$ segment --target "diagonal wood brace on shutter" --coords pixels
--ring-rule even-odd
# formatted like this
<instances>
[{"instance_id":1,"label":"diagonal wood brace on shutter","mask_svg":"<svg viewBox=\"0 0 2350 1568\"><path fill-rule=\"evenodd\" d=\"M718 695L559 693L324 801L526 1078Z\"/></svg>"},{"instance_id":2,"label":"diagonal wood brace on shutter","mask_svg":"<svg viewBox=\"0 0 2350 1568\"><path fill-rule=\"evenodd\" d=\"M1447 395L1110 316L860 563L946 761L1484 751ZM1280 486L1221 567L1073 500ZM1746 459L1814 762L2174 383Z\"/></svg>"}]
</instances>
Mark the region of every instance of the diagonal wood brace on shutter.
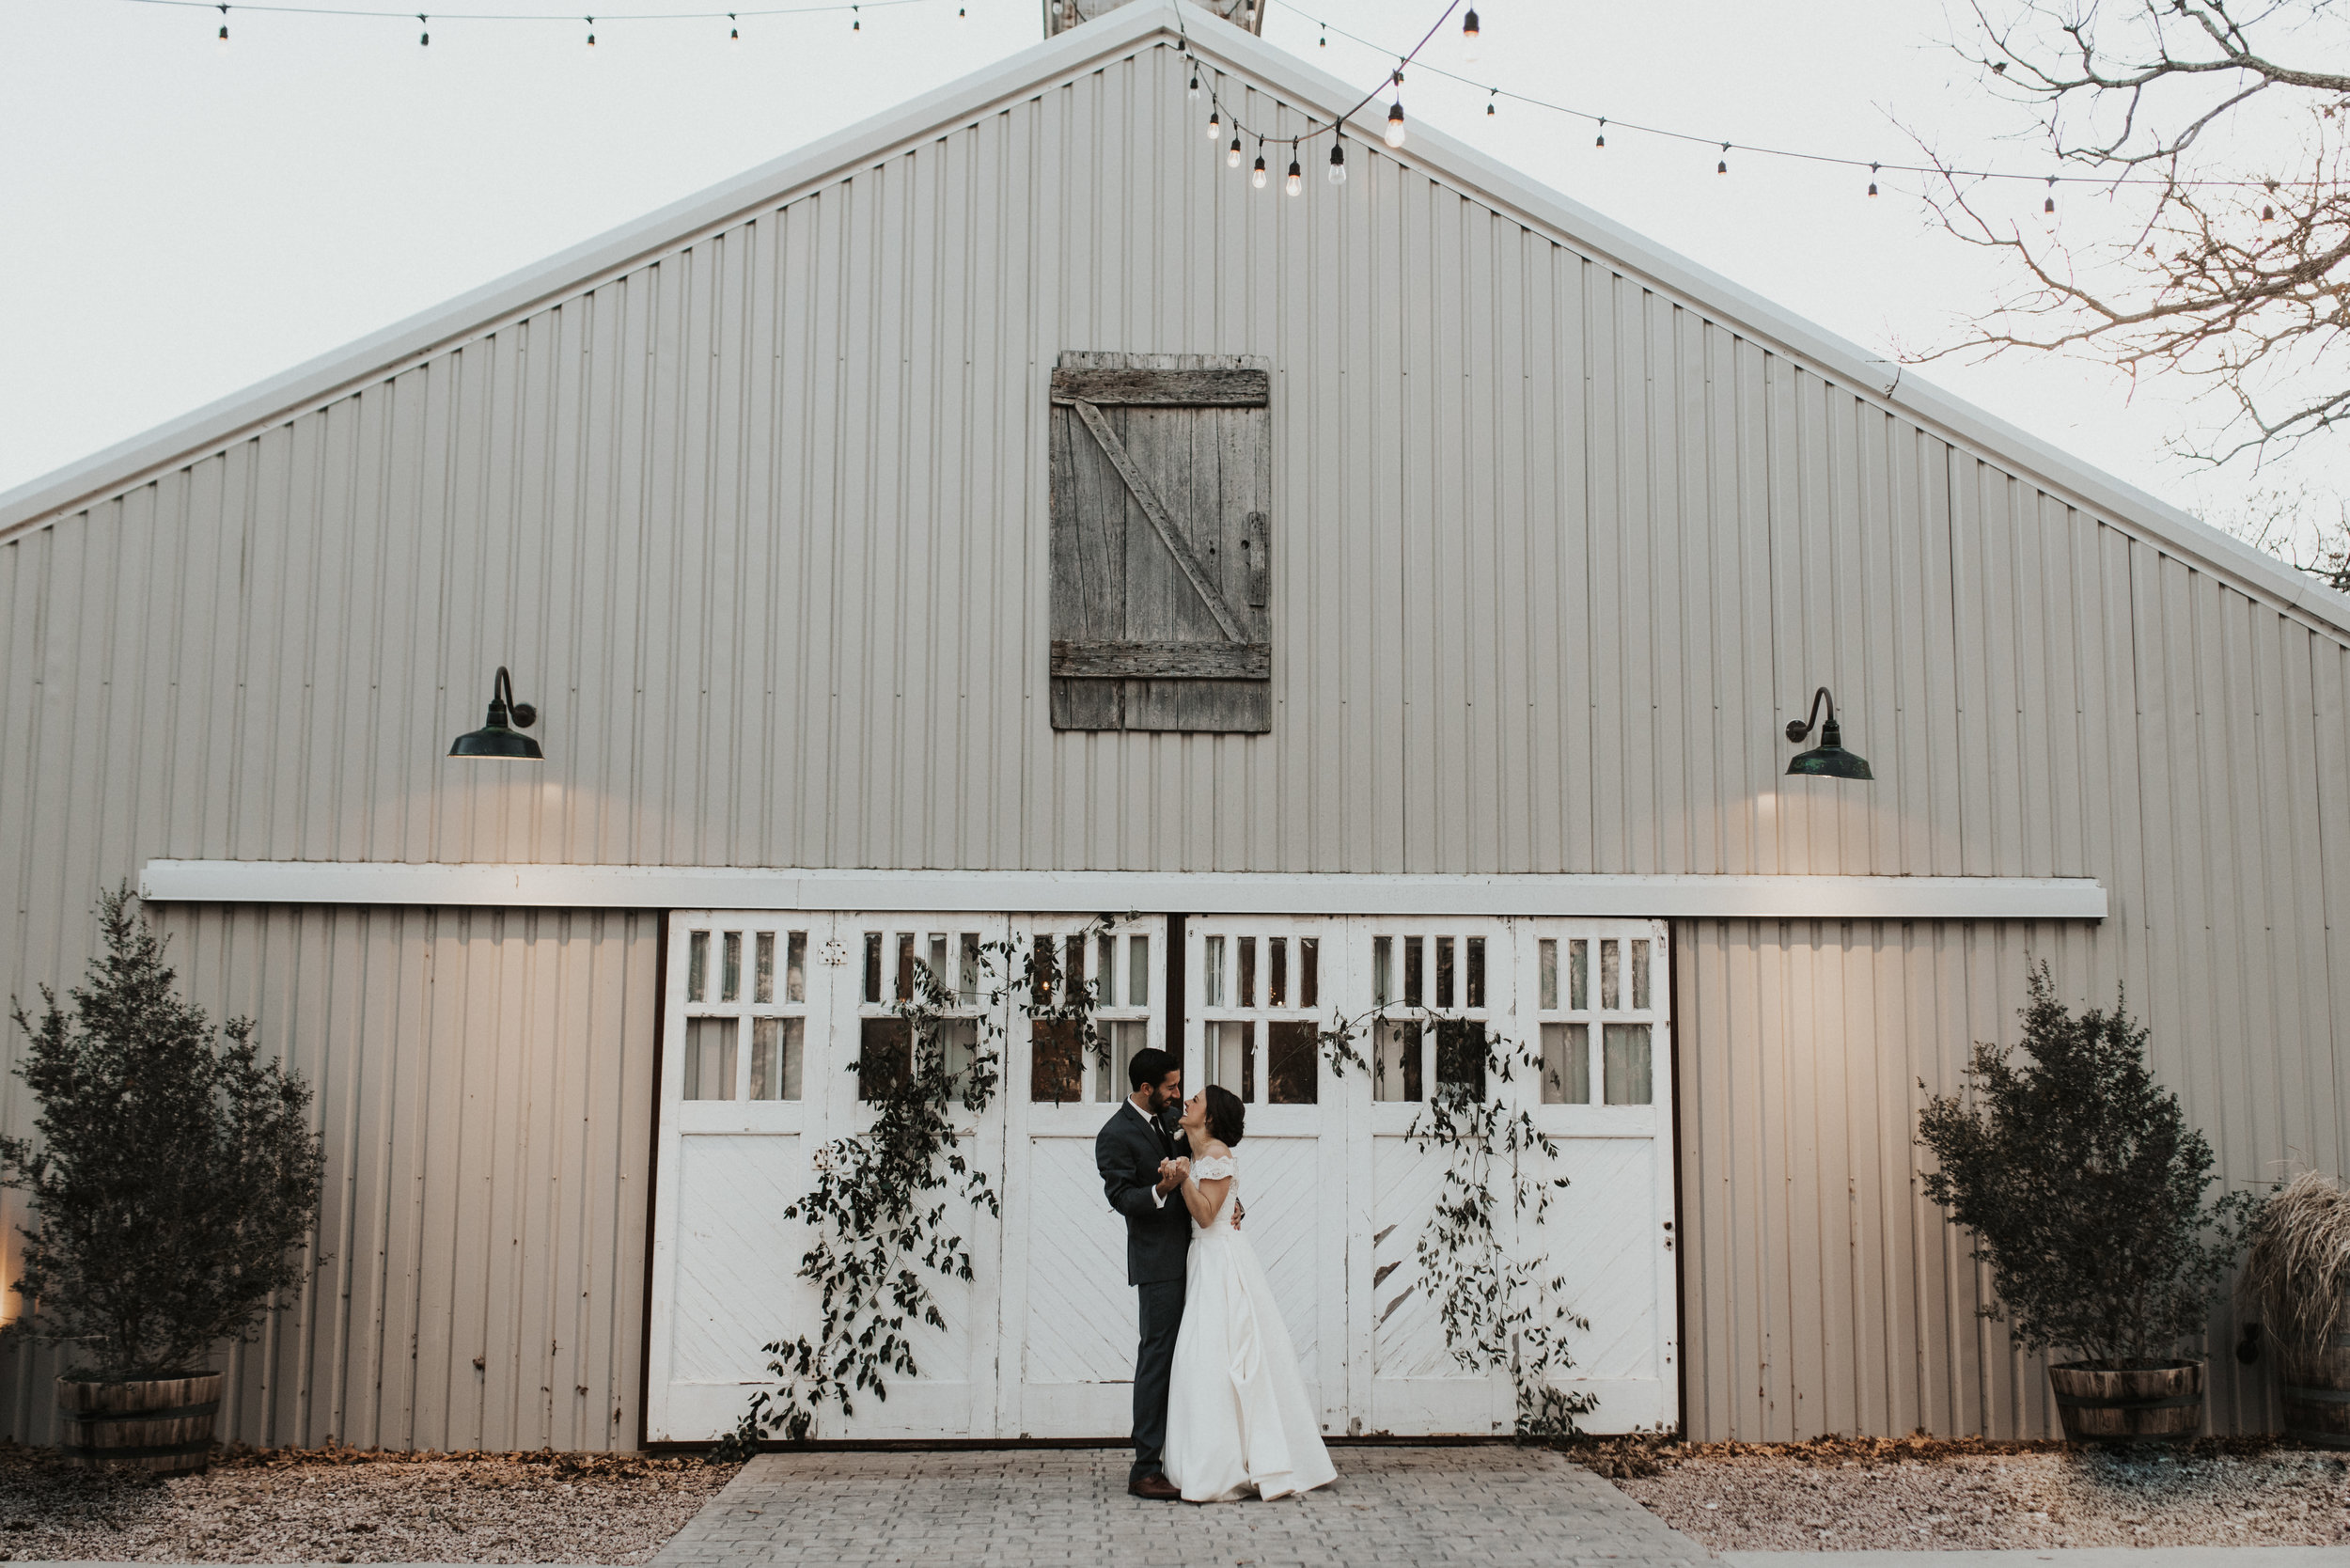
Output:
<instances>
[{"instance_id":1,"label":"diagonal wood brace on shutter","mask_svg":"<svg viewBox=\"0 0 2350 1568\"><path fill-rule=\"evenodd\" d=\"M1247 642L1243 624L1214 587L1183 532L1176 525L1160 498L1093 402L1074 397L1053 400L1073 407L1140 506L1184 575L1212 614L1228 642Z\"/></svg>"}]
</instances>

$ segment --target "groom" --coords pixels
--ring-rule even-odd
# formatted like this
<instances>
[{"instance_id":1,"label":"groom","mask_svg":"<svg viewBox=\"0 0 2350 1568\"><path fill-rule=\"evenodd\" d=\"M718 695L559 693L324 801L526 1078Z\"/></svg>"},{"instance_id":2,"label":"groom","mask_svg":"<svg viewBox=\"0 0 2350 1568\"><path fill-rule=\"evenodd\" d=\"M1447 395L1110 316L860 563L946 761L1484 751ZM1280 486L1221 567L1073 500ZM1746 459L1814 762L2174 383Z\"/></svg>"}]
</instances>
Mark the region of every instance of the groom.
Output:
<instances>
[{"instance_id":1,"label":"groom","mask_svg":"<svg viewBox=\"0 0 2350 1568\"><path fill-rule=\"evenodd\" d=\"M1129 1478L1129 1493L1145 1497L1176 1501L1181 1494L1162 1471L1172 1356L1183 1314L1191 1215L1176 1193L1189 1168L1189 1160L1177 1155L1170 1113L1183 1104L1180 1060L1164 1051L1149 1047L1135 1054L1128 1070L1133 1093L1097 1135L1097 1164L1110 1205L1126 1219L1129 1282L1139 1288L1140 1333L1133 1391L1134 1462Z\"/></svg>"}]
</instances>

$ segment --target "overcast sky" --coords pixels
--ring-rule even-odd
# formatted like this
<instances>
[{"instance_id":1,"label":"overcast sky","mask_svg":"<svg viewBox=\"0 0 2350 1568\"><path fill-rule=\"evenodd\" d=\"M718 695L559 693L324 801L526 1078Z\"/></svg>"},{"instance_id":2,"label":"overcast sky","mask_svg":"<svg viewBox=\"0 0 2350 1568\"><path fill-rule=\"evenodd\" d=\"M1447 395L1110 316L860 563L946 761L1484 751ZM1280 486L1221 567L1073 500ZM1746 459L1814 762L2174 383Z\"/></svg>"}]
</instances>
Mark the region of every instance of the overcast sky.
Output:
<instances>
[{"instance_id":1,"label":"overcast sky","mask_svg":"<svg viewBox=\"0 0 2350 1568\"><path fill-rule=\"evenodd\" d=\"M5 490L1038 42L1040 0L919 0L845 12L745 20L733 48L724 22L599 20L592 50L582 22L465 23L455 11L556 11L540 0L455 0L420 48L415 20L230 12L231 43L218 47L219 11L130 0L0 0L0 490ZM2046 163L2019 112L1990 98L1947 46L1960 24L1937 0L1687 0L1667 7L1483 0L1484 46L1472 64L1450 28L1427 58L1512 91L1715 137L1890 161L1915 160L1906 126L1951 154L2036 172ZM2001 290L2000 274L1937 227L1911 179L1886 175L1870 201L1865 173L1733 153L1730 176L1715 173L1718 149L1663 143L1614 129L1601 152L1587 123L1505 102L1423 73L1407 84L1409 110L1660 243L1876 352L1938 345ZM2226 512L2251 476L2207 477L2164 454L2191 413L2171 385L2127 386L2097 368L2023 357L1973 368L1943 361L1924 375L2129 480L2198 510ZM1444 0L1271 0L1267 39L1367 87L1384 74L1383 58L1335 35L1321 47L1314 17L1401 51L1426 30ZM2019 184L1993 198L2037 224L2044 188ZM2060 222L2095 225L2102 197L2066 191ZM626 0L631 10L699 11L713 0Z\"/></svg>"}]
</instances>

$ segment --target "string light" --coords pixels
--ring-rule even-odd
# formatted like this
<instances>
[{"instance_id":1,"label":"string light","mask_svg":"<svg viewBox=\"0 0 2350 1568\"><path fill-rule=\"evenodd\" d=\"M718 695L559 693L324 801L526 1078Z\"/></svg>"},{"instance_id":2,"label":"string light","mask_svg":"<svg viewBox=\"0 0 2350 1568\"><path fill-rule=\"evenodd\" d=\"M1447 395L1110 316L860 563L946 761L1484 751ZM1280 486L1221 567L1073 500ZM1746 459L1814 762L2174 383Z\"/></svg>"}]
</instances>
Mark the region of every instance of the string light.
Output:
<instances>
[{"instance_id":1,"label":"string light","mask_svg":"<svg viewBox=\"0 0 2350 1568\"><path fill-rule=\"evenodd\" d=\"M1303 181L1302 169L1296 155L1296 145L1292 141L1292 158L1289 165L1285 181L1285 190L1290 196L1296 196L1301 193Z\"/></svg>"},{"instance_id":2,"label":"string light","mask_svg":"<svg viewBox=\"0 0 2350 1568\"><path fill-rule=\"evenodd\" d=\"M1326 26L1322 29L1322 47L1325 49L1330 48L1330 29Z\"/></svg>"},{"instance_id":3,"label":"string light","mask_svg":"<svg viewBox=\"0 0 2350 1568\"><path fill-rule=\"evenodd\" d=\"M728 16L730 24L729 39L730 43L739 43L740 39L739 25L731 25L736 23L736 13L729 12Z\"/></svg>"},{"instance_id":4,"label":"string light","mask_svg":"<svg viewBox=\"0 0 2350 1568\"><path fill-rule=\"evenodd\" d=\"M419 46L430 46L429 18L424 14L418 12L418 20L424 30L420 34Z\"/></svg>"},{"instance_id":5,"label":"string light","mask_svg":"<svg viewBox=\"0 0 2350 1568\"><path fill-rule=\"evenodd\" d=\"M1227 167L1235 168L1239 167L1243 157L1243 149L1240 137L1236 134L1231 140L1227 154Z\"/></svg>"},{"instance_id":6,"label":"string light","mask_svg":"<svg viewBox=\"0 0 2350 1568\"><path fill-rule=\"evenodd\" d=\"M852 6L853 17L852 32L861 31L861 16L857 15L858 7Z\"/></svg>"},{"instance_id":7,"label":"string light","mask_svg":"<svg viewBox=\"0 0 2350 1568\"><path fill-rule=\"evenodd\" d=\"M1605 118L1601 118L1598 122L1599 132L1595 139L1595 148L1605 149L1606 143L1605 132L1606 121Z\"/></svg>"},{"instance_id":8,"label":"string light","mask_svg":"<svg viewBox=\"0 0 2350 1568\"><path fill-rule=\"evenodd\" d=\"M220 47L225 48L228 42L229 35L227 18L229 8L225 3L218 6L224 20L218 30L217 42Z\"/></svg>"},{"instance_id":9,"label":"string light","mask_svg":"<svg viewBox=\"0 0 2350 1568\"><path fill-rule=\"evenodd\" d=\"M1200 83L1196 67L1190 77L1188 91L1188 97L1197 98L1200 91Z\"/></svg>"},{"instance_id":10,"label":"string light","mask_svg":"<svg viewBox=\"0 0 2350 1568\"><path fill-rule=\"evenodd\" d=\"M1330 183L1335 186L1343 186L1347 178L1342 139L1336 139L1333 143L1329 158L1328 178Z\"/></svg>"},{"instance_id":11,"label":"string light","mask_svg":"<svg viewBox=\"0 0 2350 1568\"><path fill-rule=\"evenodd\" d=\"M1392 102L1386 118L1385 139L1389 149L1400 149L1405 142L1405 130L1404 112L1401 104L1399 97Z\"/></svg>"},{"instance_id":12,"label":"string light","mask_svg":"<svg viewBox=\"0 0 2350 1568\"><path fill-rule=\"evenodd\" d=\"M1211 116L1207 125L1207 136L1212 141L1216 139L1221 135L1222 126L1220 106L1212 107Z\"/></svg>"},{"instance_id":13,"label":"string light","mask_svg":"<svg viewBox=\"0 0 2350 1568\"><path fill-rule=\"evenodd\" d=\"M1473 7L1466 11L1463 26L1465 45L1464 59L1468 63L1474 63L1479 59L1480 39L1479 15Z\"/></svg>"},{"instance_id":14,"label":"string light","mask_svg":"<svg viewBox=\"0 0 2350 1568\"><path fill-rule=\"evenodd\" d=\"M1486 108L1486 112L1489 118L1495 116L1496 112L1495 99L1497 95L1497 89L1489 89L1489 101Z\"/></svg>"},{"instance_id":15,"label":"string light","mask_svg":"<svg viewBox=\"0 0 2350 1568\"><path fill-rule=\"evenodd\" d=\"M584 18L589 29L587 35L586 41L588 46L593 48L596 43L596 37L593 30L594 19L591 15Z\"/></svg>"},{"instance_id":16,"label":"string light","mask_svg":"<svg viewBox=\"0 0 2350 1568\"><path fill-rule=\"evenodd\" d=\"M1263 143L1261 137L1258 151L1251 176L1251 183L1254 188L1261 189L1264 188L1268 182L1269 175L1263 153Z\"/></svg>"},{"instance_id":17,"label":"string light","mask_svg":"<svg viewBox=\"0 0 2350 1568\"><path fill-rule=\"evenodd\" d=\"M2056 208L2052 193L2057 181L2057 177L2051 176L2046 180L2051 193L2044 199L2044 214L2052 214L2056 212Z\"/></svg>"},{"instance_id":18,"label":"string light","mask_svg":"<svg viewBox=\"0 0 2350 1568\"><path fill-rule=\"evenodd\" d=\"M1725 142L1720 145L1724 156L1717 164L1717 175L1727 175L1726 154L1731 149L1731 143Z\"/></svg>"},{"instance_id":19,"label":"string light","mask_svg":"<svg viewBox=\"0 0 2350 1568\"><path fill-rule=\"evenodd\" d=\"M1878 171L1879 165L1871 164L1871 180L1867 189L1867 195L1872 198L1878 196L1878 187L1874 177Z\"/></svg>"}]
</instances>

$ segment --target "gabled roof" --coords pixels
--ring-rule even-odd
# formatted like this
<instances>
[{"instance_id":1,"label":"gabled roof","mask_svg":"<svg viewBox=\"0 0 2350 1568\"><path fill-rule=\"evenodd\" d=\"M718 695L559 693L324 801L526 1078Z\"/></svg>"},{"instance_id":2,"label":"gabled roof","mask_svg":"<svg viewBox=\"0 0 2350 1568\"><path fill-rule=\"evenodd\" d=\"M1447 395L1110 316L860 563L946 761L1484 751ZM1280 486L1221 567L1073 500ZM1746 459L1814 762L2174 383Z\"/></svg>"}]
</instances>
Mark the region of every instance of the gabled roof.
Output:
<instances>
[{"instance_id":1,"label":"gabled roof","mask_svg":"<svg viewBox=\"0 0 2350 1568\"><path fill-rule=\"evenodd\" d=\"M0 541L75 513L348 394L715 231L1165 39L1186 37L1197 55L1324 120L1355 102L1359 91L1184 0L1137 0L983 71L256 385L0 495ZM1458 141L1422 126L1406 149L1380 154L1425 170L1488 205L1913 419L1960 448L1973 451L2238 588L2350 637L2350 599L2324 588L2281 562L1654 243ZM1364 144L1379 140L1376 105L1351 123Z\"/></svg>"}]
</instances>

